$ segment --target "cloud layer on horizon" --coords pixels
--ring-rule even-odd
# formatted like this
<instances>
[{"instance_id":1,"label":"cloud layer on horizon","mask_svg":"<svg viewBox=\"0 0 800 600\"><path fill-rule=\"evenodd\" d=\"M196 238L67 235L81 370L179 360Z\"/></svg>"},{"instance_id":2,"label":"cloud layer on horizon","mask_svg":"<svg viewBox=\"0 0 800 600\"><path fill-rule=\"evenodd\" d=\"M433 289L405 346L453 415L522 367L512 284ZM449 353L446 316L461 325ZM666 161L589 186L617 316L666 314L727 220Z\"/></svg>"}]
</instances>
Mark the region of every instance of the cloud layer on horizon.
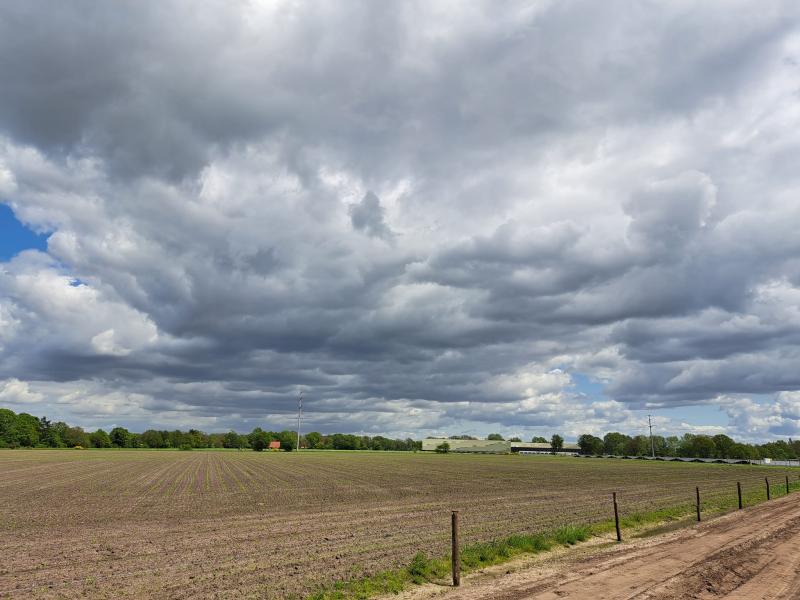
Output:
<instances>
[{"instance_id":1,"label":"cloud layer on horizon","mask_svg":"<svg viewBox=\"0 0 800 600\"><path fill-rule=\"evenodd\" d=\"M0 266L0 404L89 425L198 425L210 431L261 424L290 425L298 388L306 389L309 428L395 434L502 430L506 432L638 430L645 411L702 405L720 408L718 429L751 439L800 433L800 216L798 154L800 150L800 9L792 2L647 3L541 2L442 4L210 2L197 11L184 2L61 5L8 1L0 9L0 197L28 227L50 234L47 252L26 251ZM663 418L663 429L691 429L693 425ZM601 387L596 395L585 391L582 380Z\"/></svg>"}]
</instances>

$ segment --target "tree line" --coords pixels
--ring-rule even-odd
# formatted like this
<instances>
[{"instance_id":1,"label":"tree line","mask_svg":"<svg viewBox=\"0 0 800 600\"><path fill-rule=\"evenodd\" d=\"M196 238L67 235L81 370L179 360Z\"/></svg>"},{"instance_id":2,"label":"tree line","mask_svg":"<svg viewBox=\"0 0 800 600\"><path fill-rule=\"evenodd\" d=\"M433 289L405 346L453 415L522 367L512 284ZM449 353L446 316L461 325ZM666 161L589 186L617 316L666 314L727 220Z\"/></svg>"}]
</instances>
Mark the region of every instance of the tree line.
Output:
<instances>
[{"instance_id":1,"label":"tree line","mask_svg":"<svg viewBox=\"0 0 800 600\"><path fill-rule=\"evenodd\" d=\"M766 458L777 460L791 460L800 458L800 440L781 440L760 444L750 444L738 442L726 435L722 434L711 436L686 433L682 437L653 435L651 447L651 437L643 435L630 436L617 432L606 433L603 438L588 434L581 435L577 440L583 454L606 454L632 456L648 456L653 453L657 456L665 456L695 458L749 459L754 460Z\"/></svg>"},{"instance_id":2,"label":"tree line","mask_svg":"<svg viewBox=\"0 0 800 600\"><path fill-rule=\"evenodd\" d=\"M686 433L682 436L666 436L654 435L651 440L649 436L643 435L631 436L617 432L609 432L602 438L589 434L583 434L577 439L581 454L592 455L649 456L653 453L657 456L696 458L717 458L755 460L766 458L777 460L793 460L800 459L800 440L781 440L760 444L750 444L738 442L727 435L721 434L712 436ZM555 434L549 440L541 436L534 436L530 441L536 443L549 443L554 451L562 448L564 441L562 436ZM452 440L477 440L477 437L462 434L448 436ZM503 436L493 432L487 436L486 440L504 440ZM521 443L520 437L510 437L508 441ZM450 449L448 444L446 448L442 447L439 451L446 452Z\"/></svg>"},{"instance_id":3,"label":"tree line","mask_svg":"<svg viewBox=\"0 0 800 600\"><path fill-rule=\"evenodd\" d=\"M32 447L49 448L169 448L186 450L205 448L233 448L263 451L269 447L270 442L279 441L282 450L291 451L296 449L297 441L296 432L286 430L280 431L266 431L258 426L248 434L240 434L234 431L223 433L207 433L194 429L186 431L149 429L141 433L131 432L123 427L116 427L107 432L102 429L89 432L80 427L70 426L63 422L52 422L45 417L36 417L27 413L15 413L8 409L0 408L0 448ZM411 451L421 449L421 443L408 438L404 440L387 438L382 436L359 436L350 434L310 432L301 437L301 447L312 449L353 450L390 450Z\"/></svg>"},{"instance_id":4,"label":"tree line","mask_svg":"<svg viewBox=\"0 0 800 600\"><path fill-rule=\"evenodd\" d=\"M266 431L258 426L247 435L231 431L225 433L207 433L194 429L186 431L149 429L141 433L132 432L122 427L116 427L107 432L102 429L90 432L61 422L52 422L45 417L36 417L27 413L16 414L8 409L0 408L0 448L30 447L155 448L193 449L198 448L236 448L260 451L267 449L271 441L279 441L282 450L296 450L297 440L296 431ZM713 436L690 434L680 436L653 436L652 441L645 435L630 436L617 432L609 432L602 438L589 434L582 434L577 440L582 454L606 454L636 456L654 455L700 458L758 459L791 460L800 458L800 440L781 440L760 444L741 443L723 434ZM301 437L301 447L312 449L351 450L389 450L412 451L421 449L421 442L410 439L393 439L380 436L362 436L350 434L310 432ZM550 440L540 436L533 437L531 442L548 443L556 450L562 446L563 438L555 433ZM452 435L450 439L477 439L467 435ZM503 440L501 434L489 434L488 439ZM508 440L517 443L521 438L513 437Z\"/></svg>"}]
</instances>

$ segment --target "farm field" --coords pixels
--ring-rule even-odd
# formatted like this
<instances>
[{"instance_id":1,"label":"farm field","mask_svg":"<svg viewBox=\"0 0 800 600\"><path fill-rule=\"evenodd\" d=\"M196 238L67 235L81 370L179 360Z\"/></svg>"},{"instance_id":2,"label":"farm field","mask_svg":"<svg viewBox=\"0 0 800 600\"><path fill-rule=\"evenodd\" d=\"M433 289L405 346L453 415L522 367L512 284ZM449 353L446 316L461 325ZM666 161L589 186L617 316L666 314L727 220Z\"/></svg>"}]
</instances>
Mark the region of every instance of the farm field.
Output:
<instances>
[{"instance_id":1,"label":"farm field","mask_svg":"<svg viewBox=\"0 0 800 600\"><path fill-rule=\"evenodd\" d=\"M594 523L610 518L610 494L618 491L622 516L693 502L695 486L700 486L705 502L733 501L737 479L747 494L764 494L764 476L774 478L776 496L786 474L797 480L797 471L767 467L665 463L625 460L522 456L438 455L421 453L341 452L267 453L226 451L66 450L9 450L0 454L0 597L187 598L301 598L324 583L406 565L417 551L443 556L449 550L449 510L462 510L462 542L485 541L515 533L535 533L566 524Z\"/></svg>"}]
</instances>

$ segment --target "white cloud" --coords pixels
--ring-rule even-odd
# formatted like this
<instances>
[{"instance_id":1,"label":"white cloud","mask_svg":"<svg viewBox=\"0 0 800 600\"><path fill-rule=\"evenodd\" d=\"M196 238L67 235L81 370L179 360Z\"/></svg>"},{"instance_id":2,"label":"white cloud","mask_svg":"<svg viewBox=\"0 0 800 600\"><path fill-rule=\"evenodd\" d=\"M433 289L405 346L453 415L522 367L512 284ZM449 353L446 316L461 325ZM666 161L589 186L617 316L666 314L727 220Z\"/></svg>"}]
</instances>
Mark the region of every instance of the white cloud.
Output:
<instances>
[{"instance_id":1,"label":"white cloud","mask_svg":"<svg viewBox=\"0 0 800 600\"><path fill-rule=\"evenodd\" d=\"M799 389L800 293L798 174L800 115L796 96L800 13L793 2L671 3L636 11L624 3L403 4L277 3L267 6L212 3L188 13L182 3L134 3L117 11L89 11L78 19L68 4L43 12L29 2L7 3L0 9L0 53L16 56L0 72L0 194L26 226L50 234L47 253L25 252L0 267L0 377L49 386L41 411L109 419L108 405L122 419L221 425L290 419L298 386L308 390L308 419L319 428L409 432L451 427L586 430L641 428L640 409L708 404L727 410L731 429L746 435L782 435L793 426L789 394ZM90 380L91 395L64 397ZM578 384L587 378L597 385L588 393ZM746 404L751 395L774 400Z\"/></svg>"},{"instance_id":2,"label":"white cloud","mask_svg":"<svg viewBox=\"0 0 800 600\"><path fill-rule=\"evenodd\" d=\"M43 400L44 396L39 393L31 391L27 382L12 378L0 381L0 403L10 405L16 408L20 406L39 403Z\"/></svg>"}]
</instances>

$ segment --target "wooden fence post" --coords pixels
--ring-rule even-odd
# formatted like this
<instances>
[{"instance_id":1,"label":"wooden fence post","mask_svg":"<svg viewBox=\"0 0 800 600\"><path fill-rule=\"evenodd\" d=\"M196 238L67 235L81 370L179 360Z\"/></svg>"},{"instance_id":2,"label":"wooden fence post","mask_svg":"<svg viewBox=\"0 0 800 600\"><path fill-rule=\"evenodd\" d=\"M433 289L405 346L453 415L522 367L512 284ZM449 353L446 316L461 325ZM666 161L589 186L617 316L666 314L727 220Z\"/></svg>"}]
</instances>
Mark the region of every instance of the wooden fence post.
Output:
<instances>
[{"instance_id":1,"label":"wooden fence post","mask_svg":"<svg viewBox=\"0 0 800 600\"><path fill-rule=\"evenodd\" d=\"M619 521L618 508L616 496L616 492L612 493L614 513L616 533L618 542L622 542L621 534L620 525Z\"/></svg>"},{"instance_id":2,"label":"wooden fence post","mask_svg":"<svg viewBox=\"0 0 800 600\"><path fill-rule=\"evenodd\" d=\"M740 482L737 482L738 503L738 510L742 510L743 506L742 501L742 497L741 486Z\"/></svg>"},{"instance_id":3,"label":"wooden fence post","mask_svg":"<svg viewBox=\"0 0 800 600\"><path fill-rule=\"evenodd\" d=\"M771 499L770 494L770 487L768 477L765 477L766 491L767 496L767 500L769 500Z\"/></svg>"},{"instance_id":4,"label":"wooden fence post","mask_svg":"<svg viewBox=\"0 0 800 600\"><path fill-rule=\"evenodd\" d=\"M697 521L700 522L701 520L701 509L700 496L699 487L696 487L696 509Z\"/></svg>"},{"instance_id":5,"label":"wooden fence post","mask_svg":"<svg viewBox=\"0 0 800 600\"><path fill-rule=\"evenodd\" d=\"M786 491L787 496L790 492L789 483L789 479L787 474L785 477Z\"/></svg>"},{"instance_id":6,"label":"wooden fence post","mask_svg":"<svg viewBox=\"0 0 800 600\"><path fill-rule=\"evenodd\" d=\"M460 586L460 567L459 544L459 511L453 510L451 518L451 563L453 586Z\"/></svg>"}]
</instances>

